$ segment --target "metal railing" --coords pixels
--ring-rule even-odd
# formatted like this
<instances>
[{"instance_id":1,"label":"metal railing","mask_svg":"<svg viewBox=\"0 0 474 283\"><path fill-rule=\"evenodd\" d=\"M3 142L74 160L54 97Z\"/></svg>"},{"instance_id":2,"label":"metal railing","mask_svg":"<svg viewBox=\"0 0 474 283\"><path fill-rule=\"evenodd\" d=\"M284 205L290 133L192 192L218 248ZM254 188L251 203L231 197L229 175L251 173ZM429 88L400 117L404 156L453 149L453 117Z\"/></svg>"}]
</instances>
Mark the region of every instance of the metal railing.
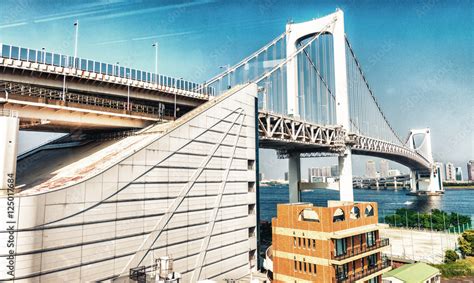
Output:
<instances>
[{"instance_id":1,"label":"metal railing","mask_svg":"<svg viewBox=\"0 0 474 283\"><path fill-rule=\"evenodd\" d=\"M338 255L333 251L332 254L332 258L335 260L341 260L356 256L369 251L383 247L388 246L390 243L388 238L380 238L382 239L377 239L374 244L375 245L369 246L368 246L364 243L365 244L361 244L349 249L347 249L346 253L345 253Z\"/></svg>"},{"instance_id":2,"label":"metal railing","mask_svg":"<svg viewBox=\"0 0 474 283\"><path fill-rule=\"evenodd\" d=\"M0 116L7 117L18 117L18 112L14 110L6 109L0 109Z\"/></svg>"},{"instance_id":3,"label":"metal railing","mask_svg":"<svg viewBox=\"0 0 474 283\"><path fill-rule=\"evenodd\" d=\"M371 275L382 270L391 266L391 262L386 259L380 261L376 264L372 266L363 267L363 269L359 271L355 272L336 272L336 276L337 277L333 278L333 282L342 283L350 282L354 282L363 278Z\"/></svg>"},{"instance_id":4,"label":"metal railing","mask_svg":"<svg viewBox=\"0 0 474 283\"><path fill-rule=\"evenodd\" d=\"M47 100L59 101L63 101L67 103L72 103L111 109L117 110L121 112L125 111L132 113L132 112L152 115L161 118L168 116L169 117L173 117L173 111L170 109L166 109L164 104L158 102L158 105L154 106L118 100L82 94L68 92L64 93L62 91L15 83L5 82L0 82L0 96L5 95L5 96L9 95L9 99L13 95L33 97L43 99L47 102Z\"/></svg>"},{"instance_id":5,"label":"metal railing","mask_svg":"<svg viewBox=\"0 0 474 283\"><path fill-rule=\"evenodd\" d=\"M68 68L94 73L111 76L148 83L166 87L175 88L181 90L204 95L215 95L215 90L211 87L206 87L201 84L195 83L184 79L171 77L135 69L115 64L109 64L97 61L60 54L43 50L37 50L4 44L0 44L0 57L7 59L11 59L57 67Z\"/></svg>"}]
</instances>

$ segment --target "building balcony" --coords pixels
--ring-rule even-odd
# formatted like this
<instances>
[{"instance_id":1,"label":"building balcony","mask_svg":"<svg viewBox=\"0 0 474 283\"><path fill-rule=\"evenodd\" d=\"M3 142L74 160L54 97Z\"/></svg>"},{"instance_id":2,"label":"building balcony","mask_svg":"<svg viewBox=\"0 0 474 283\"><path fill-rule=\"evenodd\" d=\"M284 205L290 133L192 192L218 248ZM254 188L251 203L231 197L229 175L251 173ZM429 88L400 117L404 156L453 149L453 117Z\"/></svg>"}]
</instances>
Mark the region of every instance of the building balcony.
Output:
<instances>
[{"instance_id":1,"label":"building balcony","mask_svg":"<svg viewBox=\"0 0 474 283\"><path fill-rule=\"evenodd\" d=\"M371 266L365 266L362 270L355 272L336 272L336 277L331 281L334 283L363 282L369 279L382 274L390 270L392 266L388 260L380 261L379 260L378 264Z\"/></svg>"},{"instance_id":2,"label":"building balcony","mask_svg":"<svg viewBox=\"0 0 474 283\"><path fill-rule=\"evenodd\" d=\"M388 246L389 246L389 239L387 238L383 238L381 239L377 239L374 244L375 245L369 246L367 246L364 242L364 244L353 247L354 248L347 249L346 253L341 254L337 255L333 250L332 255L332 259L336 261L340 261L354 257L367 253L374 250Z\"/></svg>"}]
</instances>

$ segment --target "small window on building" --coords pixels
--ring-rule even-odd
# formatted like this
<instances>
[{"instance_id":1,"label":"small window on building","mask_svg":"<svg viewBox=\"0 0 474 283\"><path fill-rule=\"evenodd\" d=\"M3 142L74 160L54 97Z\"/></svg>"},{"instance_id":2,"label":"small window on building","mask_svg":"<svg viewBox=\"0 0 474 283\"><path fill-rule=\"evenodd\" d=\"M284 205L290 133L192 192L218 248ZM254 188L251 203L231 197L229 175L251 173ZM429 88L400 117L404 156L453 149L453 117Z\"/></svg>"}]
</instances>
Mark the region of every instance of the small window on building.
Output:
<instances>
[{"instance_id":1,"label":"small window on building","mask_svg":"<svg viewBox=\"0 0 474 283\"><path fill-rule=\"evenodd\" d=\"M315 249L316 249L316 240L314 239L312 239L312 248Z\"/></svg>"},{"instance_id":2,"label":"small window on building","mask_svg":"<svg viewBox=\"0 0 474 283\"><path fill-rule=\"evenodd\" d=\"M294 269L296 272L297 268L297 262L298 261L294 260Z\"/></svg>"},{"instance_id":3,"label":"small window on building","mask_svg":"<svg viewBox=\"0 0 474 283\"><path fill-rule=\"evenodd\" d=\"M313 264L313 273L316 274L317 272L317 265L315 264Z\"/></svg>"},{"instance_id":4,"label":"small window on building","mask_svg":"<svg viewBox=\"0 0 474 283\"><path fill-rule=\"evenodd\" d=\"M296 237L293 237L293 246L296 247L297 243Z\"/></svg>"},{"instance_id":5,"label":"small window on building","mask_svg":"<svg viewBox=\"0 0 474 283\"><path fill-rule=\"evenodd\" d=\"M255 192L255 182L248 182L248 192Z\"/></svg>"},{"instance_id":6,"label":"small window on building","mask_svg":"<svg viewBox=\"0 0 474 283\"><path fill-rule=\"evenodd\" d=\"M350 214L350 219L356 219L360 218L360 211L359 207L355 206L353 207L352 208Z\"/></svg>"},{"instance_id":7,"label":"small window on building","mask_svg":"<svg viewBox=\"0 0 474 283\"><path fill-rule=\"evenodd\" d=\"M298 247L301 247L301 239L302 238L298 237Z\"/></svg>"},{"instance_id":8,"label":"small window on building","mask_svg":"<svg viewBox=\"0 0 474 283\"><path fill-rule=\"evenodd\" d=\"M374 214L374 210L372 206L371 205L367 205L366 209L365 210L365 216L368 217L373 216Z\"/></svg>"},{"instance_id":9,"label":"small window on building","mask_svg":"<svg viewBox=\"0 0 474 283\"><path fill-rule=\"evenodd\" d=\"M248 170L254 170L255 160L248 160Z\"/></svg>"},{"instance_id":10,"label":"small window on building","mask_svg":"<svg viewBox=\"0 0 474 283\"><path fill-rule=\"evenodd\" d=\"M337 222L344 221L345 219L344 211L340 208L338 208L334 213L333 218L333 222Z\"/></svg>"}]
</instances>

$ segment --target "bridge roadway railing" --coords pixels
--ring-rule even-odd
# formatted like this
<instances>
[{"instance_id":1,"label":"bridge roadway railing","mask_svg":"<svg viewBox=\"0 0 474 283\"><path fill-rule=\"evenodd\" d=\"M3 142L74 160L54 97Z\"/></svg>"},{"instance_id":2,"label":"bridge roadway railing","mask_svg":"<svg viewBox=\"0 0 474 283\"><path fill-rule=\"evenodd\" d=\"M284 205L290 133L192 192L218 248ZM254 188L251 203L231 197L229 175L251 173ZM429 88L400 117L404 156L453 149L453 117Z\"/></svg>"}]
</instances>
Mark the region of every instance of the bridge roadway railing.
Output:
<instances>
[{"instance_id":1,"label":"bridge roadway railing","mask_svg":"<svg viewBox=\"0 0 474 283\"><path fill-rule=\"evenodd\" d=\"M14 99L20 99L23 97L38 99L42 102L47 104L49 103L66 102L65 106L74 106L76 107L80 105L87 106L93 106L103 108L114 111L137 113L148 115L158 118L166 118L173 117L173 110L165 108L164 104L159 103L155 106L131 102L99 97L85 94L80 94L68 91L64 93L59 90L51 89L18 83L6 82L0 82L0 98L3 98L7 100Z\"/></svg>"},{"instance_id":2,"label":"bridge roadway railing","mask_svg":"<svg viewBox=\"0 0 474 283\"><path fill-rule=\"evenodd\" d=\"M348 143L350 143L353 150L368 152L374 152L378 153L402 156L411 160L421 167L426 169L430 168L432 164L423 156L417 152L407 147L398 145L393 143L373 138L352 133L349 133L349 138Z\"/></svg>"},{"instance_id":3,"label":"bridge roadway railing","mask_svg":"<svg viewBox=\"0 0 474 283\"><path fill-rule=\"evenodd\" d=\"M101 80L126 84L163 91L171 92L194 97L207 97L215 94L213 87L205 87L201 84L194 83L194 82L135 69L115 64L109 64L97 61L65 55L47 51L30 49L4 44L0 44L0 63L4 65L10 65L13 67L23 68L56 73L90 79Z\"/></svg>"},{"instance_id":4,"label":"bridge roadway railing","mask_svg":"<svg viewBox=\"0 0 474 283\"><path fill-rule=\"evenodd\" d=\"M351 146L352 150L368 153L372 153L380 155L389 155L402 157L405 160L409 160L412 166L427 169L431 167L431 163L424 157L415 151L407 147L374 138L364 136L353 133L347 133L341 126L321 125L304 121L296 118L270 112L263 110L259 110L258 117L258 126L260 143L261 147L282 150L291 150L303 152L307 150L326 152L341 153L346 145Z\"/></svg>"}]
</instances>

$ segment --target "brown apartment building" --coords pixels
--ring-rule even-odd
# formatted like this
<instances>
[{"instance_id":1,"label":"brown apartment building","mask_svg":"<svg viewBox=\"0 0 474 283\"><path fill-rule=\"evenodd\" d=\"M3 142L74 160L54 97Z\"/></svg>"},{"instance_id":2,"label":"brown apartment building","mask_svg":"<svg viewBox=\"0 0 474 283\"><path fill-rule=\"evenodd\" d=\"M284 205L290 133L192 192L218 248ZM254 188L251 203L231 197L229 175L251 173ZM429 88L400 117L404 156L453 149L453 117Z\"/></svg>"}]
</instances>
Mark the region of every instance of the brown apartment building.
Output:
<instances>
[{"instance_id":1,"label":"brown apartment building","mask_svg":"<svg viewBox=\"0 0 474 283\"><path fill-rule=\"evenodd\" d=\"M273 282L319 282L324 283L347 282L363 282L378 283L383 281L381 275L391 269L390 265L387 260L383 258L381 253L383 249L389 247L389 240L379 238L379 229L384 225L378 223L377 203L371 202L356 203L352 202L328 201L328 207L315 207L309 203L279 204L277 208L277 217L272 219L272 244L273 272Z\"/></svg>"}]
</instances>

